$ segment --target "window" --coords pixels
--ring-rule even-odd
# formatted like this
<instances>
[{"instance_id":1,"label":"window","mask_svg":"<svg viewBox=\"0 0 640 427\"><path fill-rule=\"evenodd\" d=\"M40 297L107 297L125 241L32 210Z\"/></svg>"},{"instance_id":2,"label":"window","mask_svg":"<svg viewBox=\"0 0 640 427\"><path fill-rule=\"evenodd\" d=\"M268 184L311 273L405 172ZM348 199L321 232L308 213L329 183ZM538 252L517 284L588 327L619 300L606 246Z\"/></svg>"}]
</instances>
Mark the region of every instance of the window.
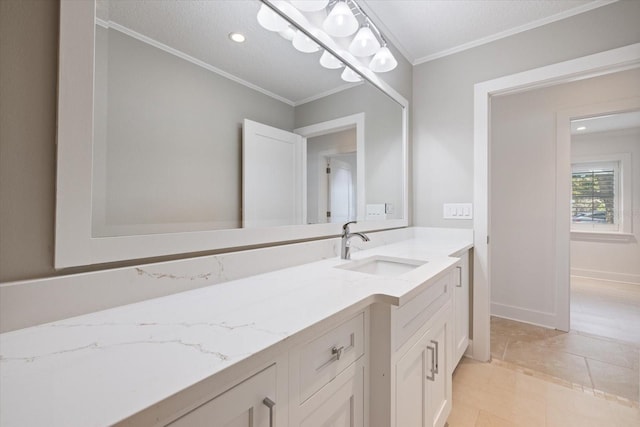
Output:
<instances>
[{"instance_id":1,"label":"window","mask_svg":"<svg viewBox=\"0 0 640 427\"><path fill-rule=\"evenodd\" d=\"M630 205L623 190L625 178L624 169L627 162L628 155L617 155L595 160L576 161L572 165L572 196L571 205L572 231L584 231L618 233L628 232L624 219L624 207Z\"/></svg>"}]
</instances>

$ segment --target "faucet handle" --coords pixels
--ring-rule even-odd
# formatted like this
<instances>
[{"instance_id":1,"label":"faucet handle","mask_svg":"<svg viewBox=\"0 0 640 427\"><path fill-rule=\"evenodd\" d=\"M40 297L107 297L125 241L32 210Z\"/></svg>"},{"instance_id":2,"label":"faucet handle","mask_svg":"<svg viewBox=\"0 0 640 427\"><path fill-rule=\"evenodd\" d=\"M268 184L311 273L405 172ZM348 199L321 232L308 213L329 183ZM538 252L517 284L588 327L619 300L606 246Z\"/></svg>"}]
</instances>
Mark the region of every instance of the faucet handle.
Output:
<instances>
[{"instance_id":1,"label":"faucet handle","mask_svg":"<svg viewBox=\"0 0 640 427\"><path fill-rule=\"evenodd\" d=\"M355 224L358 222L354 220L355 221L350 221L344 224L343 227L342 226L344 232L347 233L349 232L349 225L351 224Z\"/></svg>"},{"instance_id":2,"label":"faucet handle","mask_svg":"<svg viewBox=\"0 0 640 427\"><path fill-rule=\"evenodd\" d=\"M342 228L344 231L348 231L349 229L349 224L356 224L359 222L357 221L351 221L347 222L344 226L343 224Z\"/></svg>"}]
</instances>

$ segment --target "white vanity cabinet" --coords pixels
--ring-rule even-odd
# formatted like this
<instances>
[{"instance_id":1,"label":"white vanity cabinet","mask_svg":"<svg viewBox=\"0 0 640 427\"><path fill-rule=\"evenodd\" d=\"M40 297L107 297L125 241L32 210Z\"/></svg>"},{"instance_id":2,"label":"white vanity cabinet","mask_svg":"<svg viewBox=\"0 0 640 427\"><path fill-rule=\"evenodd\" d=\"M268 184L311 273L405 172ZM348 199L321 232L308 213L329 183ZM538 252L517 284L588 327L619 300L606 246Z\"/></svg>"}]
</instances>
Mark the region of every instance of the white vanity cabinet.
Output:
<instances>
[{"instance_id":1,"label":"white vanity cabinet","mask_svg":"<svg viewBox=\"0 0 640 427\"><path fill-rule=\"evenodd\" d=\"M371 319L371 331L378 331L388 325L389 334L385 336L372 333L370 378L371 386L370 420L373 427L417 427L444 426L451 409L453 358L453 328L452 295L459 272L453 266L430 281L422 292L397 308L379 304L373 305Z\"/></svg>"},{"instance_id":2,"label":"white vanity cabinet","mask_svg":"<svg viewBox=\"0 0 640 427\"><path fill-rule=\"evenodd\" d=\"M253 376L167 425L171 427L199 427L209 426L232 427L275 427L276 381L276 366L273 365Z\"/></svg>"},{"instance_id":3,"label":"white vanity cabinet","mask_svg":"<svg viewBox=\"0 0 640 427\"><path fill-rule=\"evenodd\" d=\"M453 354L454 366L458 364L460 360L466 351L469 344L469 326L470 304L470 252L466 251L460 257L460 262L456 269L455 286L453 290L453 311L454 315L453 324L454 356Z\"/></svg>"},{"instance_id":4,"label":"white vanity cabinet","mask_svg":"<svg viewBox=\"0 0 640 427\"><path fill-rule=\"evenodd\" d=\"M395 426L440 427L444 425L451 409L451 394L450 331L450 305L447 305L433 321L430 328L420 336L417 340L397 361L395 365L395 387L396 391Z\"/></svg>"},{"instance_id":5,"label":"white vanity cabinet","mask_svg":"<svg viewBox=\"0 0 640 427\"><path fill-rule=\"evenodd\" d=\"M368 409L365 390L365 381L367 370L367 354L368 309L315 338L292 349L289 353L289 391L290 395L289 420L291 426L327 426L362 427L366 426L365 417Z\"/></svg>"}]
</instances>

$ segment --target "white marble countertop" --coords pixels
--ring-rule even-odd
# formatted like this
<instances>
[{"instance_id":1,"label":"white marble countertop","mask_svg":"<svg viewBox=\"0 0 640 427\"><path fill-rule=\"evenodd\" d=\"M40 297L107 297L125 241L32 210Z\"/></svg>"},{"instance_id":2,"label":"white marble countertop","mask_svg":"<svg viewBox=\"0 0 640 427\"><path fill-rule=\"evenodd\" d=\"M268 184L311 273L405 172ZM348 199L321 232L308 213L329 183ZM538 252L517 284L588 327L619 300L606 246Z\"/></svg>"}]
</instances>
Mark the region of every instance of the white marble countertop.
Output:
<instances>
[{"instance_id":1,"label":"white marble countertop","mask_svg":"<svg viewBox=\"0 0 640 427\"><path fill-rule=\"evenodd\" d=\"M98 426L114 424L154 404L259 352L276 345L309 327L346 309L361 309L374 302L386 302L399 306L422 290L425 282L458 261L447 256L470 248L473 244L467 239L412 239L353 253L354 260L376 255L428 260L426 264L395 278L386 278L332 267L349 262L336 258L328 259L194 290L6 333L0 335L0 426Z\"/></svg>"}]
</instances>

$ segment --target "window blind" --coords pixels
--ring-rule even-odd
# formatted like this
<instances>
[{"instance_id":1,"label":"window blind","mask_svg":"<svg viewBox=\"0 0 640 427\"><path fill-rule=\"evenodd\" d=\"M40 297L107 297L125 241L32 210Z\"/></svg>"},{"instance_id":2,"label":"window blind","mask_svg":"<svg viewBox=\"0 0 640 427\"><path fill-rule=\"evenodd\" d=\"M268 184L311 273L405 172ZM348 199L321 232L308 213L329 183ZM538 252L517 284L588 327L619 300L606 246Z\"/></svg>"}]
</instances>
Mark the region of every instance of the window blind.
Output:
<instances>
[{"instance_id":1,"label":"window blind","mask_svg":"<svg viewBox=\"0 0 640 427\"><path fill-rule=\"evenodd\" d=\"M615 168L604 168L603 169L575 171L572 174L572 222L585 222L615 224Z\"/></svg>"}]
</instances>

